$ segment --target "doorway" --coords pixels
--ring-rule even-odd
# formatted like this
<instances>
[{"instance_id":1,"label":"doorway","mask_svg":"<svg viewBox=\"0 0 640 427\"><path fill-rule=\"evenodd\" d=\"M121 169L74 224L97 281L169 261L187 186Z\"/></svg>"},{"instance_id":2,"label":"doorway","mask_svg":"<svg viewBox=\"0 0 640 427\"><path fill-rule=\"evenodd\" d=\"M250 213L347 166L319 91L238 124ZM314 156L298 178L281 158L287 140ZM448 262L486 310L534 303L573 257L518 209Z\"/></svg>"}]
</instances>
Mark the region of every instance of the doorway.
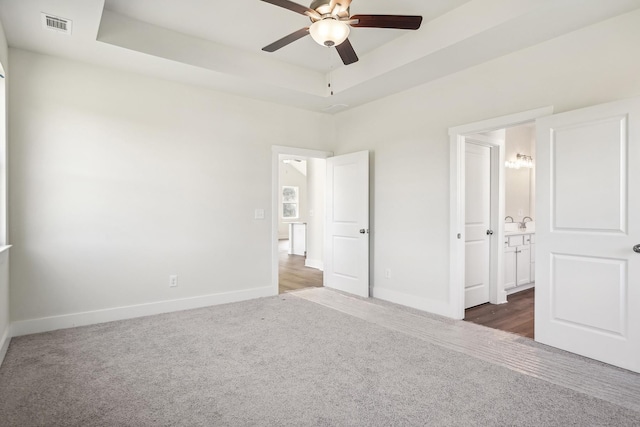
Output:
<instances>
[{"instance_id":1,"label":"doorway","mask_svg":"<svg viewBox=\"0 0 640 427\"><path fill-rule=\"evenodd\" d=\"M484 134L494 138L492 146L475 135L466 138L465 163L465 320L493 328L515 333L530 338L534 337L535 229L535 162L535 124L530 122L511 127L497 130ZM500 246L503 242L503 286L497 290L506 293L506 300L491 304L489 296L490 269L497 268L497 263L490 258L490 245L492 241ZM504 179L504 194L498 196L499 188L490 184L491 177L498 177L497 173L491 173L491 168L500 168ZM504 239L494 239L491 223L504 221ZM490 150L504 150L504 164L491 161ZM499 209L491 202L496 199L503 200L504 206ZM504 219L495 215L501 210L505 211Z\"/></svg>"},{"instance_id":2,"label":"doorway","mask_svg":"<svg viewBox=\"0 0 640 427\"><path fill-rule=\"evenodd\" d=\"M535 138L535 124L530 122L524 124L495 131L504 141L505 163L496 167L504 168L504 211L503 288L506 294L506 302L498 305L489 303L488 295L481 300L469 298L469 266L478 267L469 261L470 252L467 245L465 316L464 320L501 330L518 334L528 338L534 338L535 262ZM478 198L481 177L469 165L469 147L467 147L466 186L466 222L470 222L469 215L474 213L468 204ZM475 206L482 204L475 200ZM469 240L469 232L467 231L467 243Z\"/></svg>"},{"instance_id":3,"label":"doorway","mask_svg":"<svg viewBox=\"0 0 640 427\"><path fill-rule=\"evenodd\" d=\"M323 286L364 297L368 297L370 293L369 272L370 268L369 259L370 245L369 232L369 167L371 156L369 150L335 156L330 152L311 150L280 146L272 146L272 291L275 296L279 293L279 220L282 201L279 174L279 164L282 156L293 156L297 158L306 158L309 162L321 159L325 161L324 175L324 215L318 215L315 211L313 216L323 226L323 232L317 233L318 238L314 240L321 258L321 267L314 265L310 247L312 239L307 239L307 245L305 266L323 270ZM317 168L319 180L323 168Z\"/></svg>"},{"instance_id":4,"label":"doorway","mask_svg":"<svg viewBox=\"0 0 640 427\"><path fill-rule=\"evenodd\" d=\"M451 204L451 250L450 297L452 302L453 318L465 319L466 267L466 210L465 153L467 140L476 139L480 136L493 136L504 140L505 130L529 123L540 117L549 116L553 111L551 106L490 120L470 124L450 129L451 143L451 187L452 191ZM505 289L505 281L511 272L507 271L505 247L516 247L519 242L517 237L510 237L512 225L505 225L506 209L506 168L501 166L508 160L505 145L494 142L493 158L497 167L492 172L491 178L494 187L498 189L497 194L492 200L491 227L491 268L489 302L494 305L507 303L510 289ZM530 264L528 271L532 271Z\"/></svg>"},{"instance_id":5,"label":"doorway","mask_svg":"<svg viewBox=\"0 0 640 427\"><path fill-rule=\"evenodd\" d=\"M326 160L324 159L287 154L278 154L278 161L278 277L278 290L280 294L310 287L323 287L323 248Z\"/></svg>"},{"instance_id":6,"label":"doorway","mask_svg":"<svg viewBox=\"0 0 640 427\"><path fill-rule=\"evenodd\" d=\"M640 158L640 98L629 98L553 115L553 108L549 107L450 129L451 143L451 255L450 298L453 317L462 319L464 315L464 193L464 145L466 135L486 129L498 129L536 120L536 209L538 214L535 239L534 278L537 284L535 294L535 341L640 373L637 355L640 348L639 311L630 309L639 305L640 293L635 285L640 277L640 235L639 192L637 188L639 169L634 167ZM500 223L499 232L500 240L508 238L505 244L517 246L523 243L523 236L505 236L505 223ZM500 271L499 287L505 288L504 271Z\"/></svg>"}]
</instances>

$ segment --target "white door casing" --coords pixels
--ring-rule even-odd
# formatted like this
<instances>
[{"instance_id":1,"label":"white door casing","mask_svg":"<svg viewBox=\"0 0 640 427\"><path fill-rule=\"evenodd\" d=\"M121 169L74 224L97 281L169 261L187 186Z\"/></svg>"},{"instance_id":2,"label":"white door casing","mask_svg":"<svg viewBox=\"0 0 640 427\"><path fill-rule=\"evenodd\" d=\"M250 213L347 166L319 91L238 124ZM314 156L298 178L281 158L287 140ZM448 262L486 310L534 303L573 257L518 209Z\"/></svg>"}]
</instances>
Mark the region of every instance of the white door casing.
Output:
<instances>
[{"instance_id":1,"label":"white door casing","mask_svg":"<svg viewBox=\"0 0 640 427\"><path fill-rule=\"evenodd\" d=\"M490 270L491 256L490 252L491 236L487 234L491 226L491 148L466 141L465 160L465 308L471 307L489 302L490 298Z\"/></svg>"},{"instance_id":2,"label":"white door casing","mask_svg":"<svg viewBox=\"0 0 640 427\"><path fill-rule=\"evenodd\" d=\"M449 302L448 311L443 310L439 313L456 319L463 319L465 315L464 302L465 297L464 276L465 265L464 216L465 183L464 176L465 142L468 135L475 135L522 124L552 114L554 107L545 107L518 113L454 127L449 129L450 141L450 227L449 255L450 263ZM503 240L504 232L504 168L496 167L492 174L498 193L494 201L497 222L493 227L496 244L492 245L492 253L494 257L495 267L492 273L492 281L495 280L495 289L491 289L490 302L495 303L506 302L506 293L502 285L504 272L503 262L504 252ZM504 144L500 145L489 144L497 147L496 154L493 158L497 165L504 165Z\"/></svg>"},{"instance_id":3,"label":"white door casing","mask_svg":"<svg viewBox=\"0 0 640 427\"><path fill-rule=\"evenodd\" d=\"M326 201L326 221L324 286L347 292L364 297L369 297L369 151L355 153L327 158Z\"/></svg>"},{"instance_id":4,"label":"white door casing","mask_svg":"<svg viewBox=\"0 0 640 427\"><path fill-rule=\"evenodd\" d=\"M537 341L640 373L640 254L633 251L634 245L640 244L640 97L555 115L537 121L537 191L535 336Z\"/></svg>"}]
</instances>

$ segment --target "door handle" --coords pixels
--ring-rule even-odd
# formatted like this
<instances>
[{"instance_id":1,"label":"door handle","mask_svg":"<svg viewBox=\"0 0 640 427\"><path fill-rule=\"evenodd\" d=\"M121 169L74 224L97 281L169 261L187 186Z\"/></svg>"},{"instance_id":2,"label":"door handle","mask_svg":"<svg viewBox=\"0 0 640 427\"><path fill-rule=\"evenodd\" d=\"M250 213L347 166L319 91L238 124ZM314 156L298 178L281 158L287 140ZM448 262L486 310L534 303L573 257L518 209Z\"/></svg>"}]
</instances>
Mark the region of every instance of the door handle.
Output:
<instances>
[{"instance_id":1,"label":"door handle","mask_svg":"<svg viewBox=\"0 0 640 427\"><path fill-rule=\"evenodd\" d=\"M486 234L490 236L494 234L493 230L488 230L487 229Z\"/></svg>"},{"instance_id":2,"label":"door handle","mask_svg":"<svg viewBox=\"0 0 640 427\"><path fill-rule=\"evenodd\" d=\"M634 252L639 253L640 253L640 244L636 245L633 248Z\"/></svg>"},{"instance_id":3,"label":"door handle","mask_svg":"<svg viewBox=\"0 0 640 427\"><path fill-rule=\"evenodd\" d=\"M368 233L368 230L366 229L360 229L359 232L360 234L364 234Z\"/></svg>"}]
</instances>

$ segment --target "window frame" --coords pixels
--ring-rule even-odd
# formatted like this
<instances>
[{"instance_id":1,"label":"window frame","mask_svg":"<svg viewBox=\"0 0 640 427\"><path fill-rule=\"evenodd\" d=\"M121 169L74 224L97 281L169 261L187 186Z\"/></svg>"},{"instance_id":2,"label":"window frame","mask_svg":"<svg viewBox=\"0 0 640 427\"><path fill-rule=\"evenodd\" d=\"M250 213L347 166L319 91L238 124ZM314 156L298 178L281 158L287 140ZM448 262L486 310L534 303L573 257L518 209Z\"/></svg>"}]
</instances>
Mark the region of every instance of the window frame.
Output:
<instances>
[{"instance_id":1,"label":"window frame","mask_svg":"<svg viewBox=\"0 0 640 427\"><path fill-rule=\"evenodd\" d=\"M299 187L297 186L283 185L281 192L282 199L281 204L281 214L283 220L294 220L300 218L300 206L299 202L300 198L299 195ZM295 216L285 216L285 205L291 205L295 206ZM292 189L295 194L295 200L288 200L290 199L285 200L285 190Z\"/></svg>"}]
</instances>

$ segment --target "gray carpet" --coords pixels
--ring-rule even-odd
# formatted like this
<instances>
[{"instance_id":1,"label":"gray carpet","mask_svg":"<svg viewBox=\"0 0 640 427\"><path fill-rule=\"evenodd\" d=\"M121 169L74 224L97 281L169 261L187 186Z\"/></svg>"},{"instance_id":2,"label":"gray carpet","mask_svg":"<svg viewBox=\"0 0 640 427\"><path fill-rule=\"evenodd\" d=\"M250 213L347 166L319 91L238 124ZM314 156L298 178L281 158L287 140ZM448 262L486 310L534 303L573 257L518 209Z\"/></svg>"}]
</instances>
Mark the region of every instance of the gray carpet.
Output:
<instances>
[{"instance_id":1,"label":"gray carpet","mask_svg":"<svg viewBox=\"0 0 640 427\"><path fill-rule=\"evenodd\" d=\"M5 426L306 426L396 426L415 425L640 426L640 413L584 394L445 348L288 294L282 296L195 310L14 338L0 371L0 425Z\"/></svg>"}]
</instances>

